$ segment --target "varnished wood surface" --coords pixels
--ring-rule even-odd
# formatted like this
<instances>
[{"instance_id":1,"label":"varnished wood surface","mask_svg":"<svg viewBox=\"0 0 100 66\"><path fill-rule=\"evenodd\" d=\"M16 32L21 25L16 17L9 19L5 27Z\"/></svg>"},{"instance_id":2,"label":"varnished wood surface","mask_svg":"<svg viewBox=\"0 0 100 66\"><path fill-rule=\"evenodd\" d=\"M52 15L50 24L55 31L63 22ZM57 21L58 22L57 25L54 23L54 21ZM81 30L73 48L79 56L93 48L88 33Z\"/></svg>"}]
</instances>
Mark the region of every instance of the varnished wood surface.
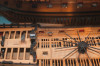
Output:
<instances>
[{"instance_id":1,"label":"varnished wood surface","mask_svg":"<svg viewBox=\"0 0 100 66\"><path fill-rule=\"evenodd\" d=\"M33 1L28 0L16 1L18 0L13 0L5 1L7 0L3 0L1 1L0 2L0 14L4 16L9 20L13 22L19 23L22 22L33 22L35 24L43 21L43 23L51 23L53 22L46 21L45 20L47 19L52 20L51 18L64 17L64 18L69 17L70 17L71 20L73 16L74 17L76 18L77 16L81 17L80 16L84 17L85 15L85 17L88 16L92 16L96 18L99 18L95 16L99 16L100 14L100 1L98 0L91 0L93 1L89 0L56 0L58 1L54 0L51 0L47 2L41 2L35 1L35 2L32 0ZM83 7L77 7L78 2L79 3L83 3ZM67 7L66 8L62 7L63 2L64 3L67 3ZM96 7L92 7L93 2L94 3L97 3L97 6ZM20 3L21 5L21 6L19 9L16 5L16 4ZM52 4L52 7L50 8L46 7L50 4ZM32 5L36 5L37 6L36 8L32 8ZM68 22L62 22L60 24L65 24ZM58 24L60 22L54 22L54 23ZM8 4L5 4L5 2L8 2ZM43 1L45 0L41 0L39 1ZM50 17L50 18L46 18L46 17ZM97 23L99 22L93 21L95 22ZM93 20L91 18L92 22ZM36 21L39 20L41 21ZM69 21L71 21L70 19Z\"/></svg>"},{"instance_id":2,"label":"varnished wood surface","mask_svg":"<svg viewBox=\"0 0 100 66\"><path fill-rule=\"evenodd\" d=\"M58 1L50 0L50 2L48 3L41 3L35 2L35 3L37 6L37 8L32 8L32 4L34 4L34 2L25 2L23 1L21 5L23 6L19 8L16 7L17 2L14 0L10 0L8 1L8 5L6 5L4 4L5 0L2 1L0 1L0 5L6 6L6 7L18 10L29 12L78 12L91 11L99 11L100 9L99 10L100 5L100 1L92 0L94 1L88 1L84 0L82 1L78 1L72 0L72 2L69 0L70 1L66 0L62 1L56 0ZM62 3L68 3L67 8L63 8L62 5ZM77 4L79 3L83 3L83 7L77 8ZM97 7L92 7L92 4L96 2L97 3L98 3ZM47 8L47 6L49 3L52 4L53 7L51 8Z\"/></svg>"},{"instance_id":3,"label":"varnished wood surface","mask_svg":"<svg viewBox=\"0 0 100 66\"><path fill-rule=\"evenodd\" d=\"M67 34L74 38L78 41L79 41L79 37L78 36L77 31L80 31L79 34L83 42L86 38L88 34L89 35L90 32L90 35L88 39L86 40L88 41L92 39L92 37L96 37L100 36L100 26L96 27L76 27L64 28L56 28L58 27L52 28L54 27L48 28L49 27L45 28L39 28L38 26L36 33L37 37L36 42L37 40L37 47L36 51L37 55L37 64L39 64L39 66L45 65L46 66L51 66L55 64L57 66L65 66L69 64L69 66L71 66L71 64L73 64L73 66L78 66L88 64L85 66L92 66L90 60L91 59L93 61L93 65L97 65L100 64L100 57L98 53L90 51L90 52L88 51L89 56L90 56L90 59L85 55L87 54L84 54L80 55L80 62L77 60L78 52L73 55L68 58L67 57L63 59L62 57L69 53L69 52L74 49L72 48L71 47L75 46L73 45L74 46L68 45L64 45L63 41L59 41L56 39L67 41L73 42L74 43L75 41L71 39L71 38L66 35ZM28 28L30 27L25 28L21 27L18 28L0 28L0 32L3 32L3 35L7 35L5 36L6 38L4 47L1 47L0 45L0 49L2 48L6 48L5 56L4 59L0 59L0 62L5 61L13 61L13 63L24 63L28 64L30 63L28 62L33 63L32 57L30 57L30 60L26 60L25 57L25 56L28 57L30 56L26 56L25 53L26 53L24 49L24 56L21 55L22 58L23 56L23 59L19 59L18 57L19 53L19 49L18 52L14 57L17 55L17 59L13 59L12 56L13 52L13 48L30 48L30 40L29 36L27 39L27 35L29 35L28 31L32 30L33 28L34 30L34 27ZM25 43L20 43L21 40L21 34L22 36L24 31L26 31ZM90 42L88 42L92 45L90 46L93 47L100 49L100 45L99 44L95 45L94 45ZM94 39L95 43L99 43L100 42L100 38L95 38L97 39ZM20 36L19 38L15 38L16 34L17 36L17 31L18 31L22 32L19 34ZM10 53L8 52L7 51L8 48L12 48L10 57L9 56ZM48 55L43 55L43 51L44 52L47 51L48 53ZM12 31L14 31L14 35L13 38L11 38L13 34L12 33L11 35ZM16 65L12 64L11 66L19 66L21 65ZM43 25L41 26L49 26L47 25L51 26L48 24ZM60 50L56 48L61 48L65 47L64 49L60 49ZM76 65L75 65L73 61L75 60ZM100 52L99 50L94 50L99 52ZM62 27L63 25L59 25L59 27L61 26ZM66 47L70 47L70 48L69 49ZM73 63L69 63L72 61ZM61 42L61 44L58 43ZM17 46L15 44L17 43ZM53 26L56 24L52 25ZM18 43L16 42L20 42ZM27 64L26 66L28 66ZM57 24L56 25L57 27ZM50 34L51 33L53 34Z\"/></svg>"}]
</instances>

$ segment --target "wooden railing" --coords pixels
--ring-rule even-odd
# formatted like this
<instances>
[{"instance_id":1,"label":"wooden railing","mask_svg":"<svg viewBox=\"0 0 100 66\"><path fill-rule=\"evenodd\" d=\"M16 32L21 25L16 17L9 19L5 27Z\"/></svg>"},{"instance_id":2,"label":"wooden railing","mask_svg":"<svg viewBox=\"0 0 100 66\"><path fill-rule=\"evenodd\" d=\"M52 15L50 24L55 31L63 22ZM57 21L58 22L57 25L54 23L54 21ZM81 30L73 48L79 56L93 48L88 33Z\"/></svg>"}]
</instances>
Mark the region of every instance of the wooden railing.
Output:
<instances>
[{"instance_id":1,"label":"wooden railing","mask_svg":"<svg viewBox=\"0 0 100 66\"><path fill-rule=\"evenodd\" d=\"M78 59L80 60L76 59L42 59L38 60L39 66L95 66L93 65L98 66L100 65L100 58L96 58L92 59L91 60L89 59Z\"/></svg>"}]
</instances>

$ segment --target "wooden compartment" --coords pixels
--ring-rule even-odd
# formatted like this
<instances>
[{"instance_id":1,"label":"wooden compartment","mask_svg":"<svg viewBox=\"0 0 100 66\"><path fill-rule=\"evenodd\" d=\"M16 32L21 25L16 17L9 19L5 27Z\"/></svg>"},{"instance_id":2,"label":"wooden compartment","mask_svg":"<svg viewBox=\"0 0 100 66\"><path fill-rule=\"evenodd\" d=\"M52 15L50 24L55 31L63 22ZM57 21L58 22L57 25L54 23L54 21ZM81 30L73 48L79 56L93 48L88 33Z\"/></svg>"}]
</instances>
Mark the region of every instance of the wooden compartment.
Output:
<instances>
[{"instance_id":1,"label":"wooden compartment","mask_svg":"<svg viewBox=\"0 0 100 66\"><path fill-rule=\"evenodd\" d=\"M6 48L1 48L1 59L4 59L5 55Z\"/></svg>"},{"instance_id":2,"label":"wooden compartment","mask_svg":"<svg viewBox=\"0 0 100 66\"><path fill-rule=\"evenodd\" d=\"M23 60L24 50L24 48L20 48L19 56L19 60Z\"/></svg>"},{"instance_id":3,"label":"wooden compartment","mask_svg":"<svg viewBox=\"0 0 100 66\"><path fill-rule=\"evenodd\" d=\"M25 60L29 60L30 56L30 48L26 48L25 59Z\"/></svg>"},{"instance_id":4,"label":"wooden compartment","mask_svg":"<svg viewBox=\"0 0 100 66\"><path fill-rule=\"evenodd\" d=\"M20 37L20 31L16 31L16 34L15 39L21 38Z\"/></svg>"},{"instance_id":5,"label":"wooden compartment","mask_svg":"<svg viewBox=\"0 0 100 66\"><path fill-rule=\"evenodd\" d=\"M10 38L10 39L14 39L15 35L15 31L11 31Z\"/></svg>"},{"instance_id":6,"label":"wooden compartment","mask_svg":"<svg viewBox=\"0 0 100 66\"><path fill-rule=\"evenodd\" d=\"M10 59L11 53L11 48L8 48L7 51L6 59Z\"/></svg>"},{"instance_id":7,"label":"wooden compartment","mask_svg":"<svg viewBox=\"0 0 100 66\"><path fill-rule=\"evenodd\" d=\"M9 37L9 32L7 30L5 33L5 38L8 39Z\"/></svg>"},{"instance_id":8,"label":"wooden compartment","mask_svg":"<svg viewBox=\"0 0 100 66\"><path fill-rule=\"evenodd\" d=\"M13 48L12 60L13 59L17 59L18 52L18 48Z\"/></svg>"}]
</instances>

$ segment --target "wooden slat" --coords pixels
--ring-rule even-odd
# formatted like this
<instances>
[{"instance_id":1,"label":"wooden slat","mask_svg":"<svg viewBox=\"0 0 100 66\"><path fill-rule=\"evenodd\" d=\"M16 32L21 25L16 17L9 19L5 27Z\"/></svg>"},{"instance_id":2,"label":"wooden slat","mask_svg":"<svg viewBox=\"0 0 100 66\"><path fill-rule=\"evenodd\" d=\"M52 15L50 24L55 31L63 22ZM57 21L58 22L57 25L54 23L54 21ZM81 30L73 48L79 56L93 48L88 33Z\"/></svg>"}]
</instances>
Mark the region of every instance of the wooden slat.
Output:
<instances>
[{"instance_id":1,"label":"wooden slat","mask_svg":"<svg viewBox=\"0 0 100 66\"><path fill-rule=\"evenodd\" d=\"M11 48L10 60L12 59L13 52L13 48Z\"/></svg>"}]
</instances>

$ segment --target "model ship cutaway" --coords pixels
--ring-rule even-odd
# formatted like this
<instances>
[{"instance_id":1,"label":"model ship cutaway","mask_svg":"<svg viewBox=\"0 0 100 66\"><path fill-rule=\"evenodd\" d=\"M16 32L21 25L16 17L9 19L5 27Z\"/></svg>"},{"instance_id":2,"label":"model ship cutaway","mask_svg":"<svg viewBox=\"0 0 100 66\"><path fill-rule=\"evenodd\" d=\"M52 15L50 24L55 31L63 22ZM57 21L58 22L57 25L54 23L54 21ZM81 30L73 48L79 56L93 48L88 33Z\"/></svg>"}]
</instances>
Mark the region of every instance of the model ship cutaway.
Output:
<instances>
[{"instance_id":1,"label":"model ship cutaway","mask_svg":"<svg viewBox=\"0 0 100 66\"><path fill-rule=\"evenodd\" d=\"M8 20L12 21L12 24L10 25L4 25L6 24L0 25L0 62L3 63L9 63L28 64L36 64L40 66L100 66L100 0L0 0L0 15L5 16Z\"/></svg>"},{"instance_id":2,"label":"model ship cutaway","mask_svg":"<svg viewBox=\"0 0 100 66\"><path fill-rule=\"evenodd\" d=\"M88 66L95 65L100 65L100 29L98 29L99 27L72 27L68 28L60 27L61 28L57 27L49 28L48 26L47 28L31 25L33 24L29 24L23 25L25 24L19 24L19 26L11 25L5 25L5 28L1 28L0 31L0 43L1 41L0 50L0 62L5 63L15 63L38 64L40 66L48 66L46 65L55 66L67 66L65 65L73 66L71 65L75 66L84 65ZM3 26L0 27L4 27L4 24Z\"/></svg>"}]
</instances>

